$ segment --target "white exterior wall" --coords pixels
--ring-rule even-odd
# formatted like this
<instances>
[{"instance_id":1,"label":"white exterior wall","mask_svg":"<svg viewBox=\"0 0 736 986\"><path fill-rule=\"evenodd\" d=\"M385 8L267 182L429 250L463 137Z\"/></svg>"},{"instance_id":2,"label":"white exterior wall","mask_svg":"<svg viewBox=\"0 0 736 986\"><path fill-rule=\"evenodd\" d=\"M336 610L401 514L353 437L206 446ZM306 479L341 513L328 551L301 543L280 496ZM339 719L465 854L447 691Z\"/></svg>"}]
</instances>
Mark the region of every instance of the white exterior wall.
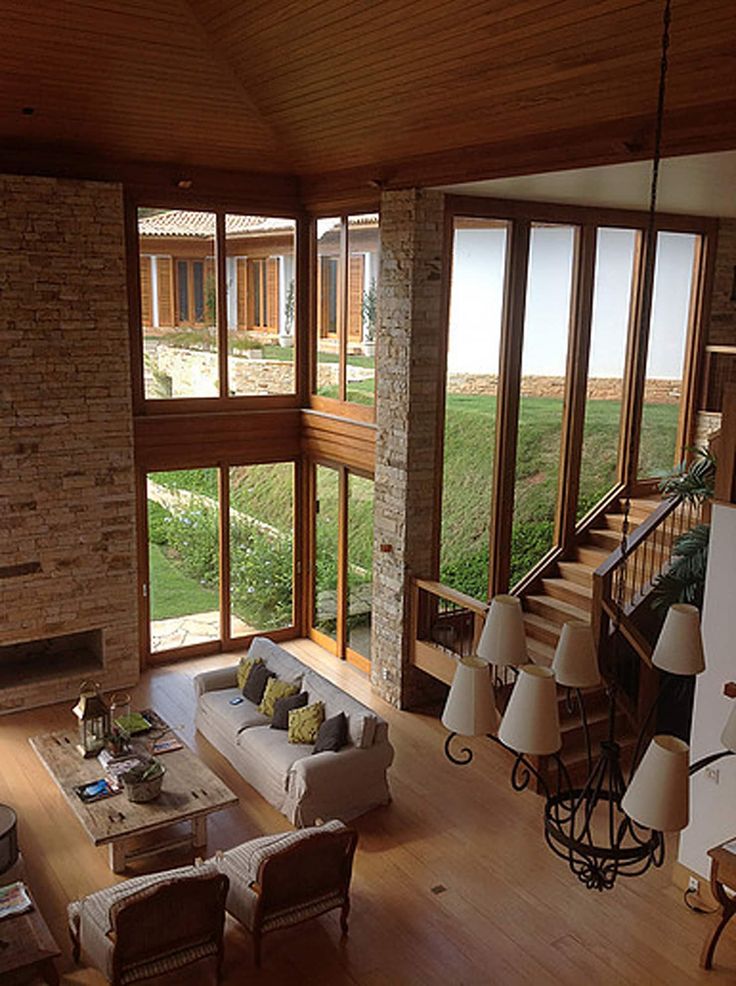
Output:
<instances>
[{"instance_id":1,"label":"white exterior wall","mask_svg":"<svg viewBox=\"0 0 736 986\"><path fill-rule=\"evenodd\" d=\"M723 695L723 684L736 678L736 609L734 588L736 584L736 506L716 505L713 509L712 525L703 617L703 632L707 669L697 678L691 738L691 762L722 749L720 735L734 703ZM722 759L714 765L719 770L719 783L713 783L702 770L691 778L691 822L681 837L679 860L686 867L706 878L709 872L708 849L736 835L736 757Z\"/></svg>"}]
</instances>

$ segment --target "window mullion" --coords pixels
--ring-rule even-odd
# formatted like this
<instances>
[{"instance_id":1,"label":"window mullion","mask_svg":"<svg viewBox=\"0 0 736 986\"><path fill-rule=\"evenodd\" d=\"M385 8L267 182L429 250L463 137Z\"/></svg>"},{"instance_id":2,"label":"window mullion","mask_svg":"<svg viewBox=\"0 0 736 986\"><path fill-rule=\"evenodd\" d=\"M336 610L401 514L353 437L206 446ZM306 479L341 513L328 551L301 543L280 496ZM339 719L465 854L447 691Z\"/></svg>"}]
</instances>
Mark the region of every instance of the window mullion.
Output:
<instances>
[{"instance_id":1,"label":"window mullion","mask_svg":"<svg viewBox=\"0 0 736 986\"><path fill-rule=\"evenodd\" d=\"M225 215L221 212L217 212L216 218L215 257L216 279L216 333L219 376L219 393L221 398L227 397L229 392L228 381L228 335L227 312L226 275L226 242Z\"/></svg>"}]
</instances>

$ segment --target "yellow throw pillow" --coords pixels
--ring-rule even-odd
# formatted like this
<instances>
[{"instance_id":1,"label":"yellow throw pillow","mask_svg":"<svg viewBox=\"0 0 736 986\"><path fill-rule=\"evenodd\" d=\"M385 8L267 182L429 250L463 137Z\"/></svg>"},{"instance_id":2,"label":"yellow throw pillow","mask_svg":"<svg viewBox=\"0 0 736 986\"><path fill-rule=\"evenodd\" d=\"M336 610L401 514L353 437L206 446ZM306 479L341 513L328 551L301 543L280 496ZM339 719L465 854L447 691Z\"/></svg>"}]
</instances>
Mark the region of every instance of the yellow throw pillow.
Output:
<instances>
[{"instance_id":1,"label":"yellow throw pillow","mask_svg":"<svg viewBox=\"0 0 736 986\"><path fill-rule=\"evenodd\" d=\"M288 728L288 743L314 744L321 725L324 720L324 703L320 701L299 709L289 711Z\"/></svg>"},{"instance_id":2,"label":"yellow throw pillow","mask_svg":"<svg viewBox=\"0 0 736 986\"><path fill-rule=\"evenodd\" d=\"M300 689L300 685L274 678L270 678L267 683L261 703L258 707L258 711L265 716L272 717L274 712L274 706L277 699L291 696L297 694Z\"/></svg>"},{"instance_id":3,"label":"yellow throw pillow","mask_svg":"<svg viewBox=\"0 0 736 986\"><path fill-rule=\"evenodd\" d=\"M251 672L256 665L264 664L262 658L252 658L242 657L237 668L237 684L239 689L242 693Z\"/></svg>"}]
</instances>

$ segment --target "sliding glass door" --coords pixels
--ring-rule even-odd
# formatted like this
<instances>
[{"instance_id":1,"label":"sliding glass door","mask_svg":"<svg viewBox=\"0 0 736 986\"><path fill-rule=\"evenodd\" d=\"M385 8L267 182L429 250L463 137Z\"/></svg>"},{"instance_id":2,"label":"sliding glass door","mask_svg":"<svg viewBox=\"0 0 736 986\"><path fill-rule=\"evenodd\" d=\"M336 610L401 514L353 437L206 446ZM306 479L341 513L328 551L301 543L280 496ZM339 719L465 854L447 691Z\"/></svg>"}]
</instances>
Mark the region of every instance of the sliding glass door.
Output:
<instances>
[{"instance_id":1,"label":"sliding glass door","mask_svg":"<svg viewBox=\"0 0 736 986\"><path fill-rule=\"evenodd\" d=\"M371 649L373 536L373 479L353 473L343 466L337 467L315 464L312 471L312 532L310 558L311 621L310 636L341 659L346 659L363 670L369 670Z\"/></svg>"},{"instance_id":2,"label":"sliding glass door","mask_svg":"<svg viewBox=\"0 0 736 986\"><path fill-rule=\"evenodd\" d=\"M151 472L146 476L146 502L148 541L148 655L205 653L235 645L254 634L294 627L294 559L295 467L293 462Z\"/></svg>"}]
</instances>

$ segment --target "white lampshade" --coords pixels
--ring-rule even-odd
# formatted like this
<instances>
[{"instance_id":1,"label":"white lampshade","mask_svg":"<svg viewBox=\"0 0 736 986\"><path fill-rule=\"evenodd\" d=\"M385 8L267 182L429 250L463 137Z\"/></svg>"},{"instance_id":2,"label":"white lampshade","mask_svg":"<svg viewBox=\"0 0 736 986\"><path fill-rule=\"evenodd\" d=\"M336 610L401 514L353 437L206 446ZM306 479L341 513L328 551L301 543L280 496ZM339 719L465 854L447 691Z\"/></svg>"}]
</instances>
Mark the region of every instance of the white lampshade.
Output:
<instances>
[{"instance_id":1,"label":"white lampshade","mask_svg":"<svg viewBox=\"0 0 736 986\"><path fill-rule=\"evenodd\" d=\"M656 735L651 741L622 800L622 807L628 816L641 825L662 832L680 831L687 826L689 818L689 748L687 743L671 735Z\"/></svg>"},{"instance_id":2,"label":"white lampshade","mask_svg":"<svg viewBox=\"0 0 736 986\"><path fill-rule=\"evenodd\" d=\"M498 715L495 704L488 663L475 657L464 657L459 660L442 716L442 723L449 731L466 736L485 735L494 732L498 725Z\"/></svg>"},{"instance_id":3,"label":"white lampshade","mask_svg":"<svg viewBox=\"0 0 736 986\"><path fill-rule=\"evenodd\" d=\"M518 597L500 594L492 599L476 649L477 655L490 663L500 666L517 666L528 663L528 659L521 603Z\"/></svg>"},{"instance_id":4,"label":"white lampshade","mask_svg":"<svg viewBox=\"0 0 736 986\"><path fill-rule=\"evenodd\" d=\"M734 706L731 711L725 725L721 735L721 742L724 748L732 752L736 753L736 706Z\"/></svg>"},{"instance_id":5,"label":"white lampshade","mask_svg":"<svg viewBox=\"0 0 736 986\"><path fill-rule=\"evenodd\" d=\"M697 675L705 669L705 664L699 612L696 607L688 604L677 603L670 606L652 656L652 662L656 667L677 675Z\"/></svg>"},{"instance_id":6,"label":"white lampshade","mask_svg":"<svg viewBox=\"0 0 736 986\"><path fill-rule=\"evenodd\" d=\"M583 621L571 621L564 624L555 653L552 666L558 684L566 687L583 689L597 686L600 682L600 677L591 626Z\"/></svg>"},{"instance_id":7,"label":"white lampshade","mask_svg":"<svg viewBox=\"0 0 736 986\"><path fill-rule=\"evenodd\" d=\"M506 746L517 752L533 755L547 755L557 752L562 745L559 722L559 715L555 676L551 669L531 664L519 668L519 673L499 728L498 737Z\"/></svg>"}]
</instances>

